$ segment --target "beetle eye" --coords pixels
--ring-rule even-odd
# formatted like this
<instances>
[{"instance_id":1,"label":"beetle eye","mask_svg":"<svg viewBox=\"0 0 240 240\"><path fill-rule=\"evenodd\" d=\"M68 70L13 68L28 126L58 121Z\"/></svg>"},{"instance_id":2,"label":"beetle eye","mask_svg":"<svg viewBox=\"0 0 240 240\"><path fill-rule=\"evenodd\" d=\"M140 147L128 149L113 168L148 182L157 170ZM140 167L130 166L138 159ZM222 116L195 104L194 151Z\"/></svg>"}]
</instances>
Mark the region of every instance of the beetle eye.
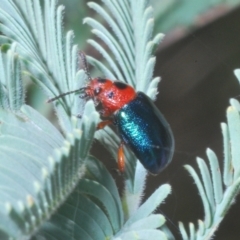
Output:
<instances>
[{"instance_id":1,"label":"beetle eye","mask_svg":"<svg viewBox=\"0 0 240 240\"><path fill-rule=\"evenodd\" d=\"M95 88L94 91L94 95L98 95L101 91L101 88L97 87L99 88Z\"/></svg>"}]
</instances>

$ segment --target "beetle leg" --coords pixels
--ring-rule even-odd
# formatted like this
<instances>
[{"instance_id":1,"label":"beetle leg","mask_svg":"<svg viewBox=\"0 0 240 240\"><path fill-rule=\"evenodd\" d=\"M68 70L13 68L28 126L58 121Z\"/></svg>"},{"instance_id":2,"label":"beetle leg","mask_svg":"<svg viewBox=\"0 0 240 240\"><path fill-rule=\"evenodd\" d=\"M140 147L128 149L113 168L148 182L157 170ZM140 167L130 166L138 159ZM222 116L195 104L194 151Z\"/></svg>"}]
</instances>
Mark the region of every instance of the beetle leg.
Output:
<instances>
[{"instance_id":1,"label":"beetle leg","mask_svg":"<svg viewBox=\"0 0 240 240\"><path fill-rule=\"evenodd\" d=\"M103 121L99 123L98 122L97 129L97 130L102 129L106 126L112 124L112 120L105 120Z\"/></svg>"},{"instance_id":2,"label":"beetle leg","mask_svg":"<svg viewBox=\"0 0 240 240\"><path fill-rule=\"evenodd\" d=\"M125 169L125 160L124 151L124 147L123 149L124 144L122 141L121 143L118 150L118 168L121 174L122 173L123 173Z\"/></svg>"}]
</instances>

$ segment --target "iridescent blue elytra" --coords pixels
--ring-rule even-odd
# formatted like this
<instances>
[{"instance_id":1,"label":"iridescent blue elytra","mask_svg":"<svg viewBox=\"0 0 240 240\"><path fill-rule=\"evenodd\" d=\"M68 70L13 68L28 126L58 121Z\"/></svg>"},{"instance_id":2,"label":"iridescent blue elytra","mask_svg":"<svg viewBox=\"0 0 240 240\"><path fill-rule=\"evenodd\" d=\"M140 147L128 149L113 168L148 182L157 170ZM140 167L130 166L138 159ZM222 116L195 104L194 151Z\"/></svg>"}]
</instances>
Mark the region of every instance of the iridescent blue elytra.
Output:
<instances>
[{"instance_id":1,"label":"iridescent blue elytra","mask_svg":"<svg viewBox=\"0 0 240 240\"><path fill-rule=\"evenodd\" d=\"M169 125L163 116L157 108L149 98L142 92L138 92L136 98L125 105L115 113L115 123L117 127L122 140L133 152L143 165L149 172L153 174L157 174L160 172L171 162L173 154L174 146L174 140L172 132Z\"/></svg>"}]
</instances>

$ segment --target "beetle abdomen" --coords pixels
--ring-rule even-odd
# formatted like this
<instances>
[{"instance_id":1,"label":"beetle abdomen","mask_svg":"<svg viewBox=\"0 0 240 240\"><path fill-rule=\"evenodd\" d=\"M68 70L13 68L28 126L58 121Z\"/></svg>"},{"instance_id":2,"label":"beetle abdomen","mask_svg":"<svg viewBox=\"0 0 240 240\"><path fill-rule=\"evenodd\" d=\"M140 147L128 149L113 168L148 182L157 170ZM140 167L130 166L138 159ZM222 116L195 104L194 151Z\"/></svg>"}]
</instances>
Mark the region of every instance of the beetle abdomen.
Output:
<instances>
[{"instance_id":1,"label":"beetle abdomen","mask_svg":"<svg viewBox=\"0 0 240 240\"><path fill-rule=\"evenodd\" d=\"M173 154L174 148L174 140L172 132L169 125L163 116L157 108L149 98L142 92L138 92L136 98L125 105L120 109L118 111L115 115L116 124L120 135L124 143L126 143L134 153L143 165L150 173L155 174L160 172L171 162Z\"/></svg>"}]
</instances>

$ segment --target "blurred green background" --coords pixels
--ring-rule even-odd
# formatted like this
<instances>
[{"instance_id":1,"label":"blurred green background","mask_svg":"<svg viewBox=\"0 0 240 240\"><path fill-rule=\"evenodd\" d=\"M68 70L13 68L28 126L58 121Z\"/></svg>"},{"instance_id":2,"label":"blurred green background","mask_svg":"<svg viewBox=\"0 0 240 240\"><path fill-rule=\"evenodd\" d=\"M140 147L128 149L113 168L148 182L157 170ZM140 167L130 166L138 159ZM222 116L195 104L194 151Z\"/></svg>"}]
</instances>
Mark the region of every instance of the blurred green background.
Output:
<instances>
[{"instance_id":1,"label":"blurred green background","mask_svg":"<svg viewBox=\"0 0 240 240\"><path fill-rule=\"evenodd\" d=\"M165 33L166 37L157 50L157 62L154 74L162 77L159 87L159 93L156 103L171 125L176 141L176 149L173 161L169 167L157 177L149 177L146 188L147 196L161 184L168 181L172 186L172 193L161 210L172 223L167 224L177 237L178 233L176 228L178 221L197 223L197 219L203 219L203 211L198 193L192 179L183 167L184 163L192 165L197 169L195 162L196 155L206 159L205 151L208 146L215 151L222 163L222 141L220 123L226 121L225 112L228 105L229 98L238 96L240 92L239 84L233 73L234 68L240 68L240 10L239 6L240 0L236 1L170 0L152 0L155 18L155 31ZM86 40L91 37L91 28L82 24L84 16L100 17L87 6L87 1L79 0L59 0L59 3L66 6L65 11L64 28L68 30L73 29L75 33L75 43L79 45L79 48L100 59L101 57L91 46L87 45ZM215 240L240 240L240 223L237 218L240 214L240 199L237 199L215 235ZM45 104L46 98L31 82L27 82L28 92L27 101L50 119L55 117L50 105ZM103 158L121 188L123 179L115 173L116 164L112 157L107 153ZM102 147L96 142L93 148L95 156L102 155Z\"/></svg>"}]
</instances>

